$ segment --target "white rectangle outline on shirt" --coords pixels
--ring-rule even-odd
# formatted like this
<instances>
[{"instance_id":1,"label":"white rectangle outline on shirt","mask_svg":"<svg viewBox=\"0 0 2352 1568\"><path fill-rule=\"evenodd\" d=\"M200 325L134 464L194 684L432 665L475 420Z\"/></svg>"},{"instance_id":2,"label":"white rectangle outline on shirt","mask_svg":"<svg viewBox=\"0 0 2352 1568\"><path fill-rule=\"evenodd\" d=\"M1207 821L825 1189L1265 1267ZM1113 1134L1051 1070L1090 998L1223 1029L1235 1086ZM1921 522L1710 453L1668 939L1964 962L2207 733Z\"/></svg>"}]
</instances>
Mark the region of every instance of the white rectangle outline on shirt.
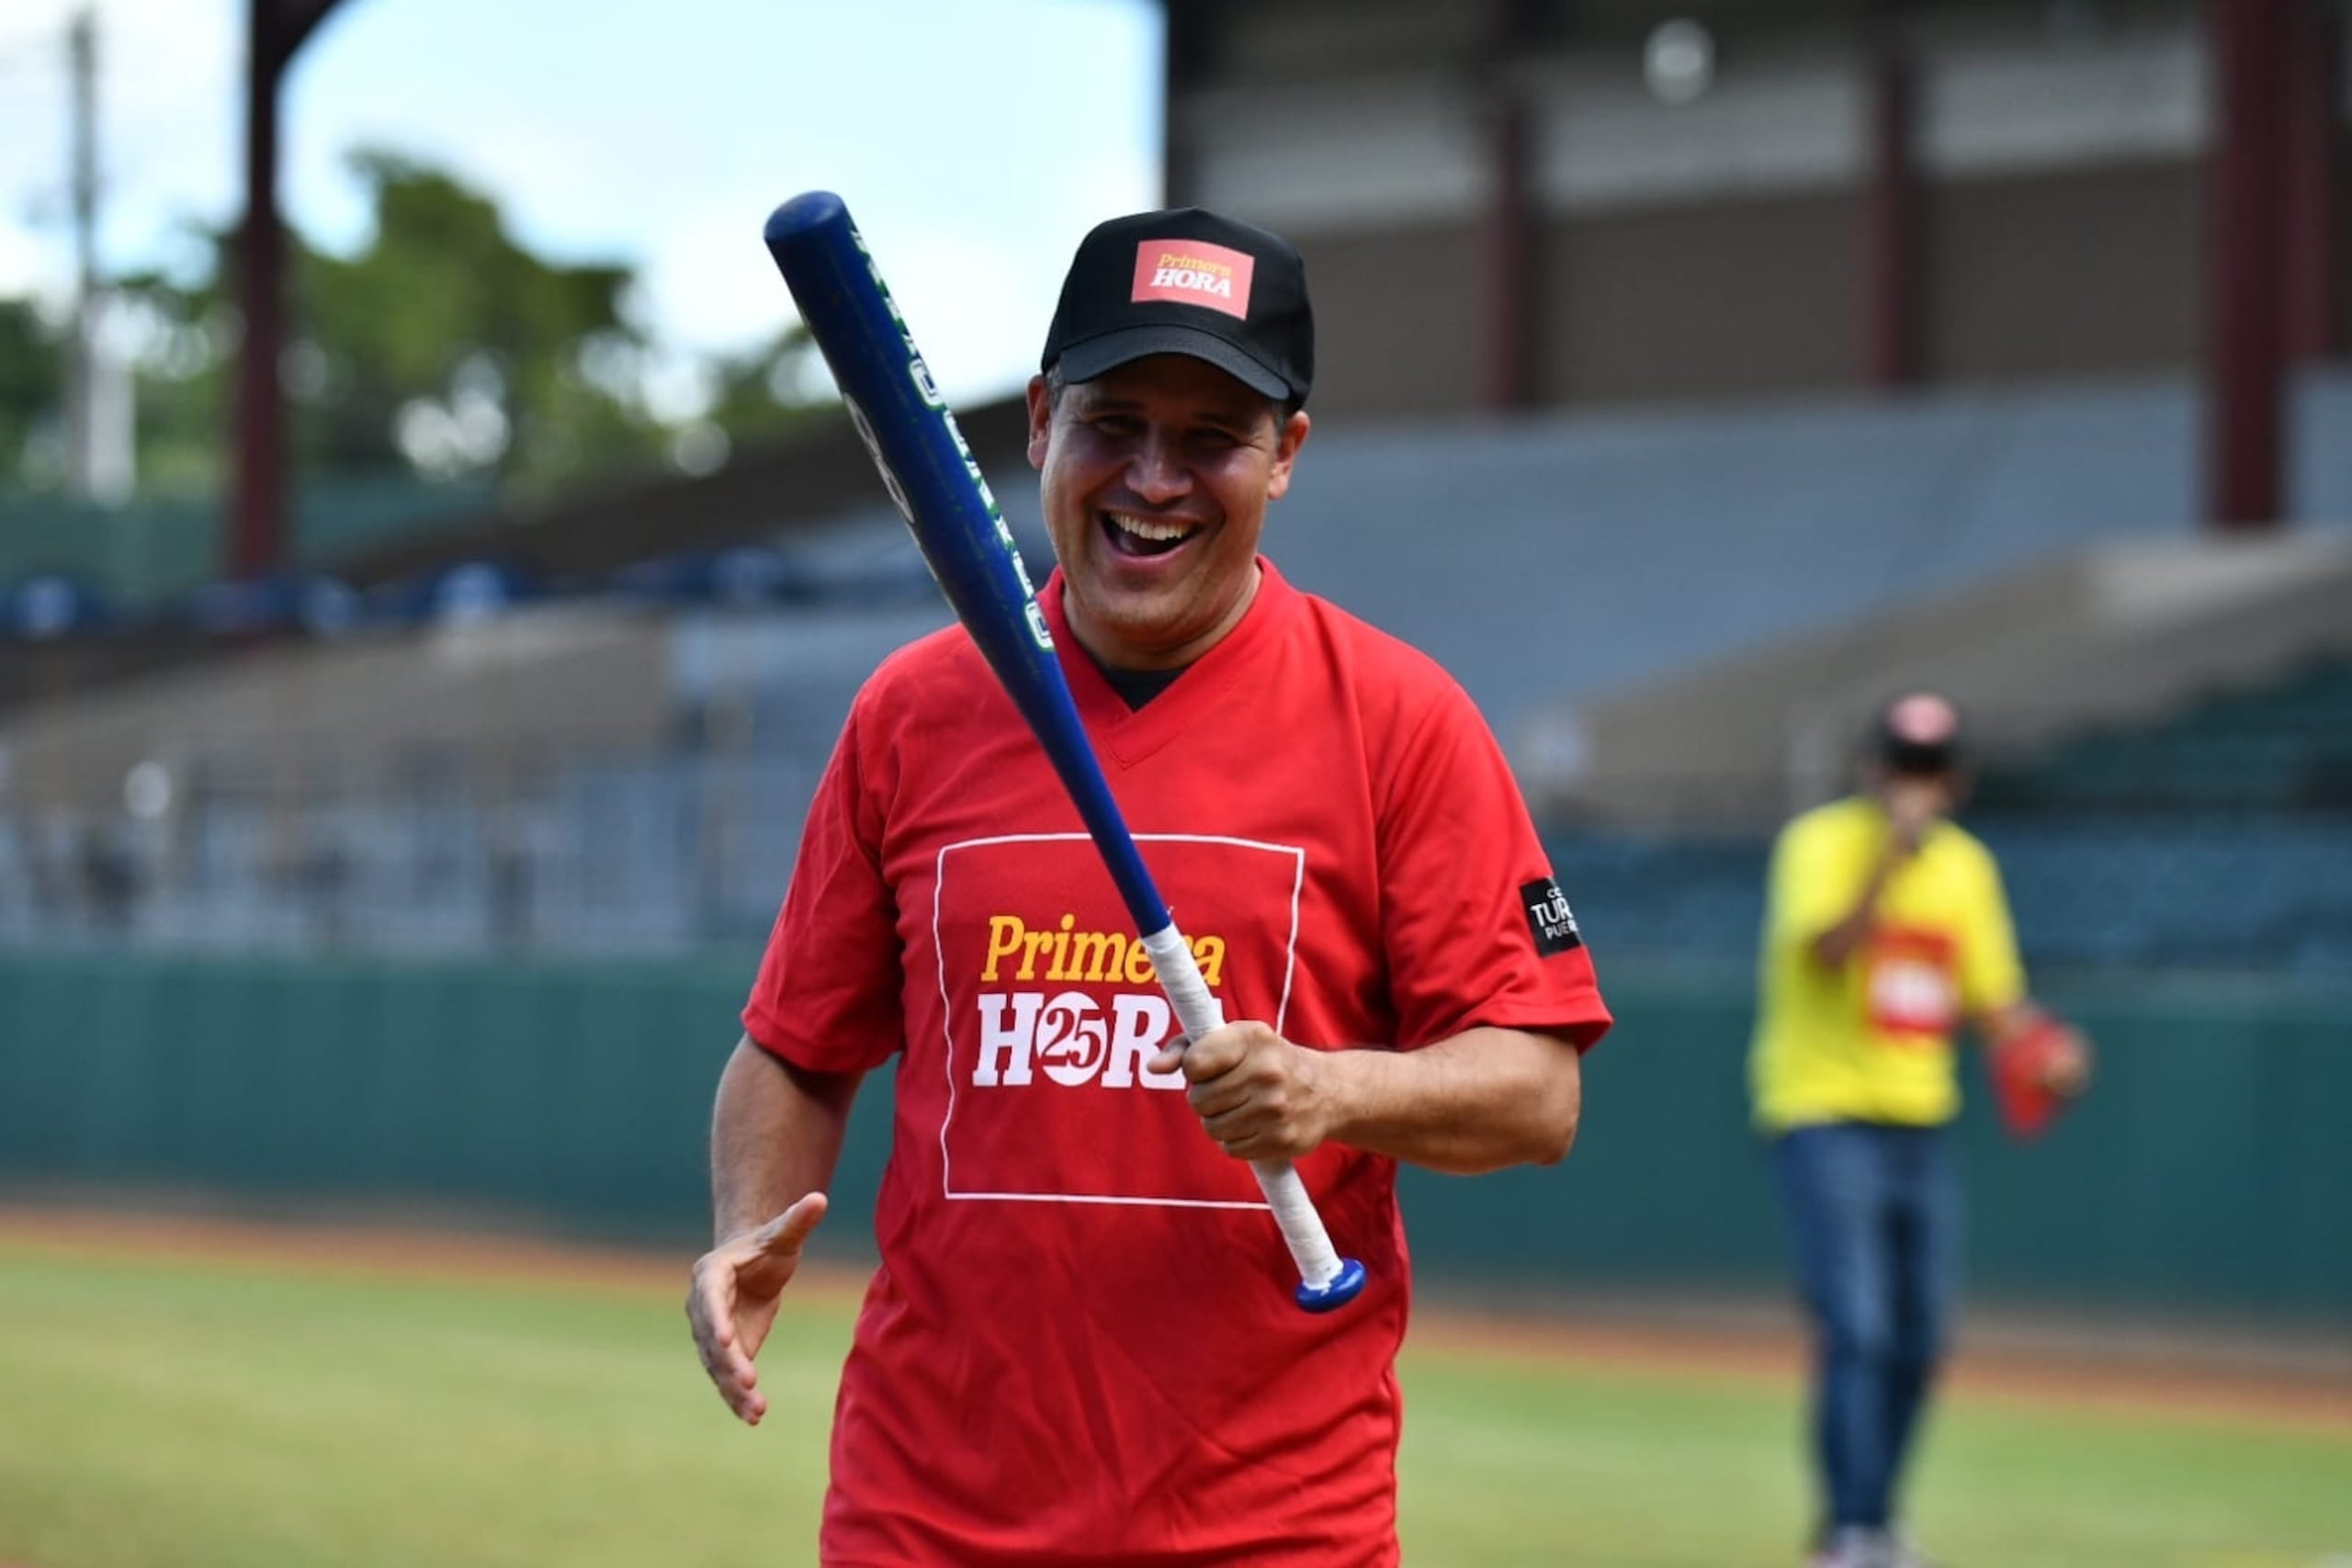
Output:
<instances>
[{"instance_id":1,"label":"white rectangle outline on shirt","mask_svg":"<svg viewBox=\"0 0 2352 1568\"><path fill-rule=\"evenodd\" d=\"M935 861L933 936L943 1009L943 1042L948 1100L940 1133L943 1198L949 1201L991 1201L1254 1211L1268 1212L1266 1202L1101 1195L953 1190L947 1136L957 1105L953 1057L953 1002L949 994L941 930L945 860L951 851L1008 843L1091 840L1084 831L1001 835L944 844ZM1294 980L1306 855L1302 847L1217 835L1133 833L1136 843L1164 842L1214 843L1288 855L1295 861L1282 994L1272 1026L1281 1032Z\"/></svg>"}]
</instances>

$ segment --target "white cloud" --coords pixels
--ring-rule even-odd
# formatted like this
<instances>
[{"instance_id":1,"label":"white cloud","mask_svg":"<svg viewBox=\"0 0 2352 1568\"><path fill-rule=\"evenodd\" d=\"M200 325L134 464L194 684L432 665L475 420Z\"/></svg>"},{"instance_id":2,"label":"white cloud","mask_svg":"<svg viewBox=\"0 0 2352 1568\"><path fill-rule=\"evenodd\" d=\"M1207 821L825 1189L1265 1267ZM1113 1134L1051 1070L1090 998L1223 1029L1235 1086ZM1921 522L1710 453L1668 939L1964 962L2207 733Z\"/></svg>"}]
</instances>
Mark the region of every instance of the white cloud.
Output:
<instances>
[{"instance_id":1,"label":"white cloud","mask_svg":"<svg viewBox=\"0 0 2352 1568\"><path fill-rule=\"evenodd\" d=\"M770 336L794 319L790 299L763 245L760 228L767 211L722 203L671 223L651 234L640 257L645 306L656 331L686 345L706 350L735 345Z\"/></svg>"}]
</instances>

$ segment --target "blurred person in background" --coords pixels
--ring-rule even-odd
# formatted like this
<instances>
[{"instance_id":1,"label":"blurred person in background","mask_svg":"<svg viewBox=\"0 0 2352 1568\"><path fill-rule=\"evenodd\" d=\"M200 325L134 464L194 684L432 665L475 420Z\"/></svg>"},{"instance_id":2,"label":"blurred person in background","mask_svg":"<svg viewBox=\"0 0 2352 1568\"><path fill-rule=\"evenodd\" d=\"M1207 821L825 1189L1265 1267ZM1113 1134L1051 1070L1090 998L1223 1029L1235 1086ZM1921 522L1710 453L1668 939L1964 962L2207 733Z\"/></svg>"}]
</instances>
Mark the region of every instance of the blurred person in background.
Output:
<instances>
[{"instance_id":1,"label":"blurred person in background","mask_svg":"<svg viewBox=\"0 0 2352 1568\"><path fill-rule=\"evenodd\" d=\"M1314 344L1302 261L1280 237L1189 208L1111 220L1080 243L1029 391L1029 449L1059 567L1037 598L1081 717L1232 1024L1182 1043L1109 879L1045 757L959 626L894 654L861 690L820 790L713 1119L714 1249L698 1262L687 1304L706 1371L741 1419L768 1414L752 1362L820 1215L862 1076L899 1056L892 1149L876 1213L880 1256L839 1389L820 1556L825 1563L1023 1568L1041 1563L1394 1564L1400 1403L1394 1365L1409 1299L1396 1162L1466 1174L1563 1156L1579 1119L1580 1054L1609 1024L1584 946L1500 750L1464 692L1429 659L1284 581L1258 547L1306 438ZM1294 1159L1339 1246L1368 1268L1363 1296L1323 1315L1297 1310L1295 1269L1242 1160Z\"/></svg>"},{"instance_id":2,"label":"blurred person in background","mask_svg":"<svg viewBox=\"0 0 2352 1568\"><path fill-rule=\"evenodd\" d=\"M1949 818L1965 794L1959 713L1944 696L1920 692L1894 700L1873 721L1862 792L1800 815L1780 833L1771 860L1761 948L1758 1019L1749 1063L1756 1122L1770 1141L1776 1187L1815 1342L1812 1427L1823 1522L1811 1561L1815 1568L1925 1568L1926 1562L1894 1528L1897 1489L1944 1345L1958 1271L1962 1199L1948 1126L1961 1108L1953 1036L1964 1023L1993 1051L2035 1024L1997 865L1983 843ZM2069 1032L2049 1055L2042 1080L2051 1093L2078 1093L2088 1077L2087 1048Z\"/></svg>"},{"instance_id":3,"label":"blurred person in background","mask_svg":"<svg viewBox=\"0 0 2352 1568\"><path fill-rule=\"evenodd\" d=\"M77 863L84 902L92 931L111 938L124 937L131 929L141 884L140 870L119 831L110 824L96 820L83 825L76 841Z\"/></svg>"}]
</instances>

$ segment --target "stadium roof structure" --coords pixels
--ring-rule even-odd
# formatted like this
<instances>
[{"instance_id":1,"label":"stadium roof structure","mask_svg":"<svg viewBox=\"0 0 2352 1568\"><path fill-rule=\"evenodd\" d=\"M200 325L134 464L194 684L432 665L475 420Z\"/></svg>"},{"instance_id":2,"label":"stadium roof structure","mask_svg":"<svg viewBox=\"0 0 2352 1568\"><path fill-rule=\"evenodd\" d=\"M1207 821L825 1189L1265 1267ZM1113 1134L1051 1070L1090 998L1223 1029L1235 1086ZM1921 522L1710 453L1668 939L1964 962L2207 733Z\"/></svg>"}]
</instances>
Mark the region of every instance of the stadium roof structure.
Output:
<instances>
[{"instance_id":1,"label":"stadium roof structure","mask_svg":"<svg viewBox=\"0 0 2352 1568\"><path fill-rule=\"evenodd\" d=\"M1227 210L1290 235L1305 253L1329 342L1317 386L1323 410L1411 416L1600 405L2192 372L2206 381L2204 516L2219 527L2267 527L2279 521L2289 460L2281 410L2288 367L2352 354L2344 6L2322 0L1719 0L1702 6L1674 0L1300 0L1276 7L1168 0L1165 180L1170 200Z\"/></svg>"}]
</instances>

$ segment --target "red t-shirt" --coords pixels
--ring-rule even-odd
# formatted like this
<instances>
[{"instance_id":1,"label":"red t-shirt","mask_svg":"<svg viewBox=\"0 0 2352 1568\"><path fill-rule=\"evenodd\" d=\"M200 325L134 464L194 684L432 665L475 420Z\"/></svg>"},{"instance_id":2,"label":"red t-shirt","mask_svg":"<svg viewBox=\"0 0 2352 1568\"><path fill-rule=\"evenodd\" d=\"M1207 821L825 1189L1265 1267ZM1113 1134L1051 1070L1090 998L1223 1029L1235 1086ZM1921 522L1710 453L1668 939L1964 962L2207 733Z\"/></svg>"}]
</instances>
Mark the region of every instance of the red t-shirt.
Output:
<instances>
[{"instance_id":1,"label":"red t-shirt","mask_svg":"<svg viewBox=\"0 0 2352 1568\"><path fill-rule=\"evenodd\" d=\"M761 1046L813 1071L868 1070L899 1052L893 1149L877 1203L881 1266L868 1291L839 1393L820 1555L834 1565L1106 1563L1361 1566L1396 1562L1394 1463L1402 1409L1392 1364L1408 1315L1408 1263L1390 1159L1329 1145L1298 1165L1339 1250L1370 1270L1363 1296L1327 1316L1296 1309L1294 1268L1247 1166L1222 1154L1197 1123L1174 1074L1159 1082L1143 1066L1174 1028L1116 893L1049 764L960 627L895 653L860 692L809 815L798 862L743 1021ZM1414 1048L1480 1024L1556 1031L1588 1045L1609 1026L1591 968L1503 758L1468 697L1430 660L1283 581L1264 561L1261 587L1239 626L1141 710L1130 712L1068 632L1057 577L1041 594L1080 712L1144 856L1229 1020L1260 1019L1301 1045Z\"/></svg>"}]
</instances>

